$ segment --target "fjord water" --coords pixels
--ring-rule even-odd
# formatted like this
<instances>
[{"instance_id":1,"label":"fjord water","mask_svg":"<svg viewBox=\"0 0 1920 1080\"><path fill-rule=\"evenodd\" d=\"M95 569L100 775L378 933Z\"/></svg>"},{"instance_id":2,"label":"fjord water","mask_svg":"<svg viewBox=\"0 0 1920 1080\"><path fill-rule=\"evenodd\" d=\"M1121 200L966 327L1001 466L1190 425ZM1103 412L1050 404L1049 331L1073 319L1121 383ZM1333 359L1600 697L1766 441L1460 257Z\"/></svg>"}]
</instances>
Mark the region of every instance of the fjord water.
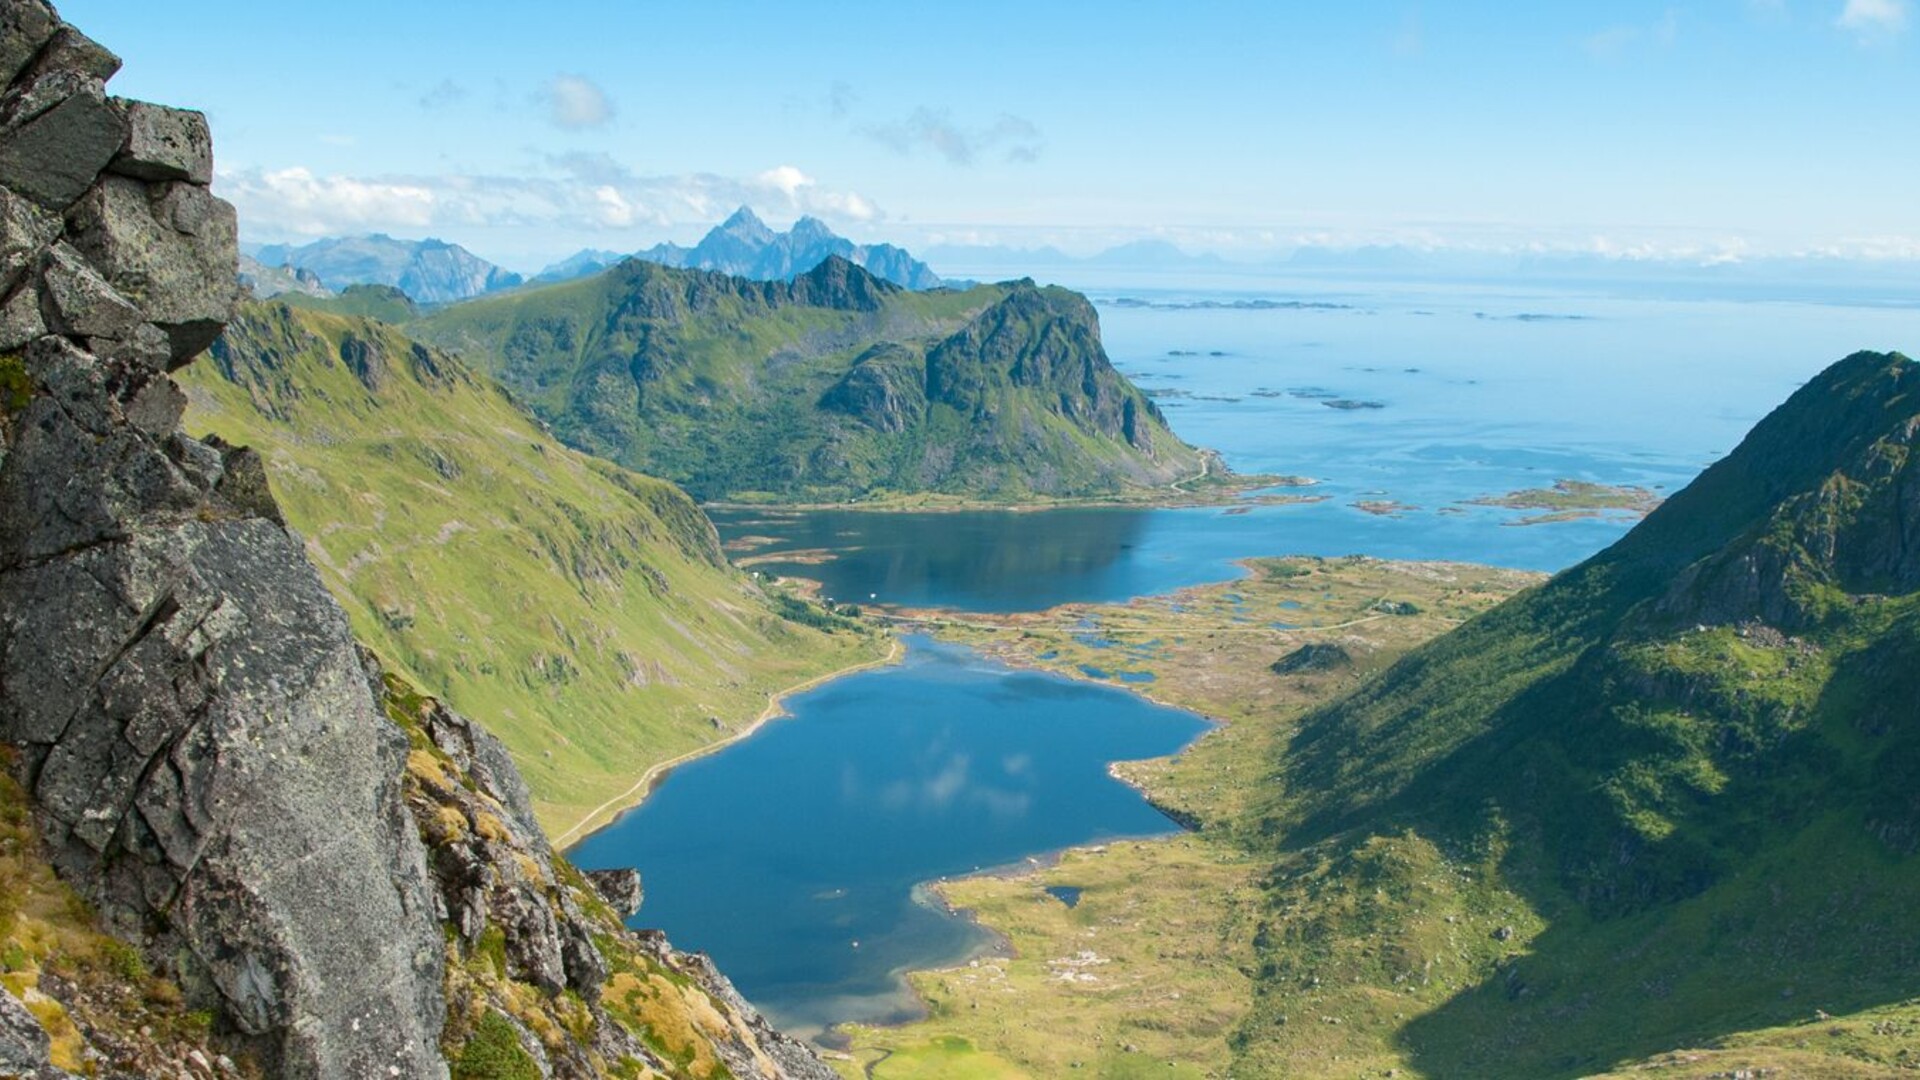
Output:
<instances>
[{"instance_id":1,"label":"fjord water","mask_svg":"<svg viewBox=\"0 0 1920 1080\"><path fill-rule=\"evenodd\" d=\"M1319 484L1293 493L1325 497L1312 504L1203 509L921 514L714 512L724 539L774 538L746 554L831 551L835 558L761 562L763 571L814 578L836 599L997 611L1037 609L1068 601L1115 601L1235 576L1232 560L1261 555L1308 554L1463 560L1546 571L1563 569L1612 542L1634 523L1626 516L1519 526L1528 513L1468 503L1565 479L1675 490L1733 447L1754 423L1825 366L1860 348L1912 348L1920 339L1920 307L1625 297L1583 290L1223 278L1198 288L1102 284L1087 289L1099 308L1105 344L1117 367L1153 395L1178 435L1221 452L1235 471L1311 476ZM1362 503L1400 503L1385 516L1357 508Z\"/></svg>"},{"instance_id":2,"label":"fjord water","mask_svg":"<svg viewBox=\"0 0 1920 1080\"><path fill-rule=\"evenodd\" d=\"M1567 479L1675 490L1736 444L1752 424L1825 366L1860 348L1914 348L1920 341L1920 307L1623 298L1566 291L1218 283L1210 288L1095 286L1107 348L1118 367L1151 391L1182 438L1220 450L1235 470L1313 476L1316 504L1193 509L899 514L736 510L713 513L724 539L750 542L760 570L819 579L835 599L990 611L1033 610L1068 601L1116 601L1235 576L1233 559L1291 553L1461 560L1558 571L1607 545L1633 524L1626 516L1519 526L1526 513L1465 502ZM918 883L1109 836L1159 832L1169 823L1104 773L1105 761L1172 752L1199 731L1199 720L1114 690L1006 671L955 648L916 641L903 668L851 677L791 701L794 716L727 750L676 770L643 807L574 851L583 866L638 865L649 897L637 924L665 928L678 944L710 951L753 1001L796 1030L899 1015L911 1007L898 973L953 961L983 943L980 931L914 898ZM1219 305L1276 300L1323 306L1246 308ZM1389 516L1364 512L1357 502L1400 503ZM1329 408L1336 399L1379 407Z\"/></svg>"},{"instance_id":3,"label":"fjord water","mask_svg":"<svg viewBox=\"0 0 1920 1080\"><path fill-rule=\"evenodd\" d=\"M1204 729L1198 718L1114 689L1000 667L963 648L911 637L904 663L833 682L786 702L792 714L718 754L681 766L642 806L575 848L571 855L581 867L637 866L647 897L639 923L666 929L677 946L707 951L750 999L790 1030L812 1034L837 1021L899 1019L913 1012L901 971L959 961L990 943L983 931L931 905L919 886L931 879L1001 866L1062 847L1172 831L1173 824L1105 771L1108 762L1172 754Z\"/></svg>"}]
</instances>

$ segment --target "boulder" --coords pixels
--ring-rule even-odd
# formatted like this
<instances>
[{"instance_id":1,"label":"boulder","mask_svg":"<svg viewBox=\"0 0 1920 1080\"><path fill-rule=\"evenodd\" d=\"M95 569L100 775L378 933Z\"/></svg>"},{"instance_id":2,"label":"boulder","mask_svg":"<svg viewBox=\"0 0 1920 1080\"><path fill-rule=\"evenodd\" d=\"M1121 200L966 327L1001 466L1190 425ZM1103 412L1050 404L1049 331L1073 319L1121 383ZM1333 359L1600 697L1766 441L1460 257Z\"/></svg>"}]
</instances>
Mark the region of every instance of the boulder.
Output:
<instances>
[{"instance_id":1,"label":"boulder","mask_svg":"<svg viewBox=\"0 0 1920 1080\"><path fill-rule=\"evenodd\" d=\"M61 227L60 219L31 202L0 187L0 295L10 291L59 235Z\"/></svg>"},{"instance_id":2,"label":"boulder","mask_svg":"<svg viewBox=\"0 0 1920 1080\"><path fill-rule=\"evenodd\" d=\"M28 67L61 25L59 18L44 0L10 0L0 7L0 86L10 85Z\"/></svg>"},{"instance_id":3,"label":"boulder","mask_svg":"<svg viewBox=\"0 0 1920 1080\"><path fill-rule=\"evenodd\" d=\"M644 900L644 892L641 877L637 870L631 868L584 870L585 876L597 892L623 919L632 917L640 911Z\"/></svg>"},{"instance_id":4,"label":"boulder","mask_svg":"<svg viewBox=\"0 0 1920 1080\"><path fill-rule=\"evenodd\" d=\"M72 1077L69 1073L51 1066L51 1039L37 1018L9 991L0 988L0 1076L24 1078L28 1080L60 1080Z\"/></svg>"},{"instance_id":5,"label":"boulder","mask_svg":"<svg viewBox=\"0 0 1920 1080\"><path fill-rule=\"evenodd\" d=\"M69 214L70 240L116 289L140 306L147 319L168 333L172 367L182 366L205 350L218 337L237 300L237 227L233 208L202 187L184 182L150 185L126 176L105 176Z\"/></svg>"},{"instance_id":6,"label":"boulder","mask_svg":"<svg viewBox=\"0 0 1920 1080\"><path fill-rule=\"evenodd\" d=\"M37 290L30 288L19 288L0 304L0 354L13 353L47 332L40 308L40 296Z\"/></svg>"},{"instance_id":7,"label":"boulder","mask_svg":"<svg viewBox=\"0 0 1920 1080\"><path fill-rule=\"evenodd\" d=\"M42 273L45 299L43 313L49 326L57 332L73 337L118 339L131 334L136 326L143 322L142 311L115 290L70 246L60 243L44 257Z\"/></svg>"},{"instance_id":8,"label":"boulder","mask_svg":"<svg viewBox=\"0 0 1920 1080\"><path fill-rule=\"evenodd\" d=\"M119 57L74 27L63 23L56 29L29 68L29 78L47 72L63 72L81 75L103 84L117 73L122 65Z\"/></svg>"},{"instance_id":9,"label":"boulder","mask_svg":"<svg viewBox=\"0 0 1920 1080\"><path fill-rule=\"evenodd\" d=\"M107 100L101 80L77 71L53 69L29 77L0 98L0 184L57 212L62 212L90 187L99 173L124 145L127 132L125 117Z\"/></svg>"},{"instance_id":10,"label":"boulder","mask_svg":"<svg viewBox=\"0 0 1920 1080\"><path fill-rule=\"evenodd\" d=\"M126 147L113 161L110 167L113 172L147 181L185 180L202 185L210 184L212 177L211 139L205 115L196 111L170 108L142 102L114 100L127 118L129 133Z\"/></svg>"}]
</instances>

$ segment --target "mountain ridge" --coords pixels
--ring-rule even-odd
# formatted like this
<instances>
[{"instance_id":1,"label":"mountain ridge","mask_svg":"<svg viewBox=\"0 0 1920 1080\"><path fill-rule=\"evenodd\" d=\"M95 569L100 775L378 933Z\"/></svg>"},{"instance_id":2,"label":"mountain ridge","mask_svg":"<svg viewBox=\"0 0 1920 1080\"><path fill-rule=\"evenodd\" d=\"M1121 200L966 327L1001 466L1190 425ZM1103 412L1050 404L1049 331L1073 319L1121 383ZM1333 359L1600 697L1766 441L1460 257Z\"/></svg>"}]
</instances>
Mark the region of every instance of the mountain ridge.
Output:
<instances>
[{"instance_id":1,"label":"mountain ridge","mask_svg":"<svg viewBox=\"0 0 1920 1080\"><path fill-rule=\"evenodd\" d=\"M241 306L206 361L183 373L189 429L256 447L284 515L306 538L306 548L361 639L410 682L488 724L510 749L529 782L541 823L562 832L657 761L705 745L752 718L772 692L876 653L860 636L821 632L783 619L759 587L727 564L710 522L671 485L562 447L503 388L460 362L369 318L259 302Z\"/></svg>"},{"instance_id":2,"label":"mountain ridge","mask_svg":"<svg viewBox=\"0 0 1920 1080\"><path fill-rule=\"evenodd\" d=\"M287 268L312 274L327 288L337 293L353 285L385 285L400 288L417 303L436 304L462 300L522 284L522 276L480 258L457 244L431 238L415 241L400 240L379 232L360 236L317 239L304 245L276 244L260 246L251 257L269 268Z\"/></svg>"},{"instance_id":3,"label":"mountain ridge","mask_svg":"<svg viewBox=\"0 0 1920 1080\"><path fill-rule=\"evenodd\" d=\"M410 332L468 357L510 386L571 445L680 484L701 500L828 501L932 490L1015 502L1032 496L1081 497L1158 488L1203 473L1199 452L1179 441L1153 403L1113 368L1100 344L1097 315L1079 295L1022 281L958 291L906 291L835 255L789 282L758 281L631 260L594 277L488 298L435 312L407 325Z\"/></svg>"},{"instance_id":4,"label":"mountain ridge","mask_svg":"<svg viewBox=\"0 0 1920 1080\"><path fill-rule=\"evenodd\" d=\"M748 207L742 206L689 249L667 241L628 256L588 248L546 268L534 278L534 282L559 282L602 271L629 257L676 268L708 270L756 280L789 280L814 268L831 255L843 258L882 279L913 290L936 289L948 283L904 249L891 244L858 244L838 235L820 219L804 214L784 233L771 229Z\"/></svg>"},{"instance_id":5,"label":"mountain ridge","mask_svg":"<svg viewBox=\"0 0 1920 1080\"><path fill-rule=\"evenodd\" d=\"M1278 1068L1301 1043L1283 1023L1289 1009L1362 1009L1348 985L1381 989L1445 972L1447 993L1399 1036L1423 1070L1445 1075L1573 1076L1739 1031L1790 1023L1812 1006L1843 1013L1910 998L1914 949L1885 937L1920 883L1920 801L1913 798L1920 730L1911 706L1920 688L1920 394L1920 366L1898 354L1858 353L1832 366L1763 420L1743 442L1611 548L1417 651L1345 699L1306 716L1275 758L1273 788L1255 826L1288 869L1272 878L1258 1005L1243 1030L1248 1067ZM1353 925L1334 913L1365 890L1438 899L1367 903L1385 945L1362 956L1330 953L1306 929ZM1434 911L1506 912L1494 939L1442 959L1434 941L1457 934Z\"/></svg>"}]
</instances>

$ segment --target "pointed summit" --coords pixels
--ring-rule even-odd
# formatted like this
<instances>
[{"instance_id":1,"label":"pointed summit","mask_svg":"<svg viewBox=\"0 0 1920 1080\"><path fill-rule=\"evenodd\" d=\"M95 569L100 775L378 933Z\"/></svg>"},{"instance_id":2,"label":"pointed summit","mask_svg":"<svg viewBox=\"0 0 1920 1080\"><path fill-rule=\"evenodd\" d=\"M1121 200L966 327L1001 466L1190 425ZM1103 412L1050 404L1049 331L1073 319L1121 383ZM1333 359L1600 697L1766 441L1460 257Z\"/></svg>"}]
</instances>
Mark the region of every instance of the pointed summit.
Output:
<instances>
[{"instance_id":1,"label":"pointed summit","mask_svg":"<svg viewBox=\"0 0 1920 1080\"><path fill-rule=\"evenodd\" d=\"M772 230L749 206L742 206L689 250L666 242L637 254L642 260L673 267L711 270L756 280L791 281L821 265L824 260L837 256L883 280L913 290L936 289L946 284L932 269L902 249L887 244L859 245L835 233L824 220L803 214L786 233ZM583 254L568 262L577 262L576 275L593 272L595 264Z\"/></svg>"},{"instance_id":2,"label":"pointed summit","mask_svg":"<svg viewBox=\"0 0 1920 1080\"><path fill-rule=\"evenodd\" d=\"M764 243L772 240L776 235L750 207L742 205L717 228L708 234L710 239L716 233L752 242Z\"/></svg>"},{"instance_id":3,"label":"pointed summit","mask_svg":"<svg viewBox=\"0 0 1920 1080\"><path fill-rule=\"evenodd\" d=\"M799 217L787 234L791 243L796 247L809 246L817 243L834 241L840 239L824 221L810 215Z\"/></svg>"}]
</instances>

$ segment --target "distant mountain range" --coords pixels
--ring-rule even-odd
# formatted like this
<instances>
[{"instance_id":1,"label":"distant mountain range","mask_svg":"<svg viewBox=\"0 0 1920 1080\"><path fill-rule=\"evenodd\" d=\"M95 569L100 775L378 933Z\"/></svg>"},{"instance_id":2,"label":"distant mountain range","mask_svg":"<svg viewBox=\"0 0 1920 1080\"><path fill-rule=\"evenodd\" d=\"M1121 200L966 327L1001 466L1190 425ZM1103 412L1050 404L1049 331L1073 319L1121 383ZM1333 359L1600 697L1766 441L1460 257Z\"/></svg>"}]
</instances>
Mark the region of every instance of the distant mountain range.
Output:
<instances>
[{"instance_id":1,"label":"distant mountain range","mask_svg":"<svg viewBox=\"0 0 1920 1080\"><path fill-rule=\"evenodd\" d=\"M675 268L710 270L748 279L787 281L807 272L836 255L882 279L912 290L934 289L948 284L926 264L892 244L860 245L836 234L820 219L804 215L786 232L774 231L748 207L742 207L690 249L673 243L662 243L631 256L641 260ZM587 249L549 267L534 279L541 282L559 282L585 276L611 267L626 257L614 252Z\"/></svg>"},{"instance_id":2,"label":"distant mountain range","mask_svg":"<svg viewBox=\"0 0 1920 1080\"><path fill-rule=\"evenodd\" d=\"M268 245L255 249L251 258L269 271L307 271L329 290L338 291L357 283L396 286L418 303L436 304L462 300L523 283L522 277L471 253L459 245L431 238L417 241L400 240L380 233L361 237L320 239L302 246ZM292 290L276 288L266 293L256 286L256 294L271 295ZM276 275L269 288L283 280Z\"/></svg>"},{"instance_id":3,"label":"distant mountain range","mask_svg":"<svg viewBox=\"0 0 1920 1080\"><path fill-rule=\"evenodd\" d=\"M327 297L333 295L334 290L330 289L312 271L285 265L269 266L251 256L242 253L239 257L238 281L258 298L263 299L290 294L318 297Z\"/></svg>"}]
</instances>

